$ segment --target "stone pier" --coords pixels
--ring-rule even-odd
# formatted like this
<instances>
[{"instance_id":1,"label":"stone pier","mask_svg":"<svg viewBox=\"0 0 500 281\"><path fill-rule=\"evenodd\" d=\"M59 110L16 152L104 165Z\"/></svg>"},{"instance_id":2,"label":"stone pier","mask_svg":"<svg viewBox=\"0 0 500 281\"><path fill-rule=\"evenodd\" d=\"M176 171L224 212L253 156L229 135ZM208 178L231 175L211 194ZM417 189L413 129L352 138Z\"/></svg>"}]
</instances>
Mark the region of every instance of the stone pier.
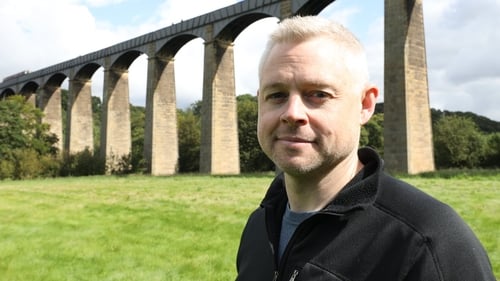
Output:
<instances>
[{"instance_id":1,"label":"stone pier","mask_svg":"<svg viewBox=\"0 0 500 281\"><path fill-rule=\"evenodd\" d=\"M58 141L54 146L59 149L60 152L62 152L63 146L63 132L62 117L61 94L61 90L60 86L56 86L49 84L47 84L39 89L39 108L43 111L44 115L42 122L46 123L50 125L50 132L56 135L58 139Z\"/></svg>"},{"instance_id":2,"label":"stone pier","mask_svg":"<svg viewBox=\"0 0 500 281\"><path fill-rule=\"evenodd\" d=\"M67 140L65 143L67 152L74 154L82 151L86 149L93 151L94 146L93 141L93 124L92 107L91 84L91 80L87 79L74 79L69 81L69 90L67 116L67 121L68 127L66 136Z\"/></svg>"},{"instance_id":3,"label":"stone pier","mask_svg":"<svg viewBox=\"0 0 500 281\"><path fill-rule=\"evenodd\" d=\"M107 168L114 167L121 158L131 153L131 135L130 112L129 94L128 69L112 68L105 68L104 73L103 112L101 135L101 156L105 158Z\"/></svg>"},{"instance_id":4,"label":"stone pier","mask_svg":"<svg viewBox=\"0 0 500 281\"><path fill-rule=\"evenodd\" d=\"M146 117L144 147L145 158L148 171L153 175L168 175L175 174L178 169L178 160L179 156L178 147L177 121L175 83L174 64L174 58L165 58L153 57L148 59L148 70L146 108Z\"/></svg>"},{"instance_id":5,"label":"stone pier","mask_svg":"<svg viewBox=\"0 0 500 281\"><path fill-rule=\"evenodd\" d=\"M293 14L292 5L293 5L291 0L284 0L280 2L280 9L281 19L287 18L293 16Z\"/></svg>"},{"instance_id":6,"label":"stone pier","mask_svg":"<svg viewBox=\"0 0 500 281\"><path fill-rule=\"evenodd\" d=\"M236 174L240 173L238 139L237 116L237 108L235 92L234 63L234 56L233 43L229 41L224 41L219 39L215 39L205 43L204 79L203 84L202 121L200 156L200 172L214 174Z\"/></svg>"},{"instance_id":7,"label":"stone pier","mask_svg":"<svg viewBox=\"0 0 500 281\"><path fill-rule=\"evenodd\" d=\"M385 77L384 92L384 156L387 170L391 172L400 172L413 174L435 170L433 151L431 119L428 89L426 55L422 4L422 0L385 0L385 60L384 73Z\"/></svg>"}]
</instances>

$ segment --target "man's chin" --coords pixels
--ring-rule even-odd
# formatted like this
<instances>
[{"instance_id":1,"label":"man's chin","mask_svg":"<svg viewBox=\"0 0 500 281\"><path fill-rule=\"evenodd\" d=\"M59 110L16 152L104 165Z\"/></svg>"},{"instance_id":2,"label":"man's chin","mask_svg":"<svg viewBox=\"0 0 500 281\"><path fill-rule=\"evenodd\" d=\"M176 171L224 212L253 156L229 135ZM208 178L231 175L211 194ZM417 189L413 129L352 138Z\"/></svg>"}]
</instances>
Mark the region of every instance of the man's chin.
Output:
<instances>
[{"instance_id":1,"label":"man's chin","mask_svg":"<svg viewBox=\"0 0 500 281\"><path fill-rule=\"evenodd\" d=\"M286 173L286 174L298 176L302 175L306 175L313 171L315 169L311 165L307 165L299 163L277 163L277 167L282 171Z\"/></svg>"}]
</instances>

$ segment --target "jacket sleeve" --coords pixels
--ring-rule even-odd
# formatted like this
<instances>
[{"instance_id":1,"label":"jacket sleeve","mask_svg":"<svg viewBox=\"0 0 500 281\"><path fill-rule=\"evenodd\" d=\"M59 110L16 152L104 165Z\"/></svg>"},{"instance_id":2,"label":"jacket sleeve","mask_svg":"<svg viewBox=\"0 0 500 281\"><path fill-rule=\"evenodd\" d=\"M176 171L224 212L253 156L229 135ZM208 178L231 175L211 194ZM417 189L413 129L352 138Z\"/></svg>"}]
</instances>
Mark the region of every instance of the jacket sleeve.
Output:
<instances>
[{"instance_id":1,"label":"jacket sleeve","mask_svg":"<svg viewBox=\"0 0 500 281\"><path fill-rule=\"evenodd\" d=\"M259 208L250 217L243 231L237 256L236 267L237 265L237 281L253 281L258 280L260 281L273 280L274 276L275 267L273 251L267 234L265 219L265 212L263 208Z\"/></svg>"},{"instance_id":2,"label":"jacket sleeve","mask_svg":"<svg viewBox=\"0 0 500 281\"><path fill-rule=\"evenodd\" d=\"M485 250L475 235L466 223L459 217L457 213L450 208L448 207L442 209L440 215L437 215L434 222L435 230L433 234L426 237L425 245L421 249L420 253L415 257L415 261L406 279L407 281L420 280L435 280L452 281L456 280L467 281L473 281L477 280L486 281L495 281L491 264Z\"/></svg>"}]
</instances>

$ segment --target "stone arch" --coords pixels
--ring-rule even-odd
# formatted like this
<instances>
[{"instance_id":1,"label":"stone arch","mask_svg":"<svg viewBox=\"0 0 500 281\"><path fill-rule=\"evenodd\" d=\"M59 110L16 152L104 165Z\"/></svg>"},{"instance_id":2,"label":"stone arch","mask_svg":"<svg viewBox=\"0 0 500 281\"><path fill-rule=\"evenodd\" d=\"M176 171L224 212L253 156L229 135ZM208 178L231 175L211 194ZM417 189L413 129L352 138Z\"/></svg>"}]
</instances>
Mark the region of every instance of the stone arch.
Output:
<instances>
[{"instance_id":1,"label":"stone arch","mask_svg":"<svg viewBox=\"0 0 500 281\"><path fill-rule=\"evenodd\" d=\"M185 33L187 34L182 34L171 38L164 44L160 46L159 50L156 51L155 56L157 56L163 58L173 58L182 47L192 40L193 40L200 37L193 34Z\"/></svg>"},{"instance_id":2,"label":"stone arch","mask_svg":"<svg viewBox=\"0 0 500 281\"><path fill-rule=\"evenodd\" d=\"M15 95L15 91L11 88L5 88L0 94L0 100L3 99L4 99L10 96Z\"/></svg>"},{"instance_id":3,"label":"stone arch","mask_svg":"<svg viewBox=\"0 0 500 281\"><path fill-rule=\"evenodd\" d=\"M83 67L79 68L73 78L74 79L91 79L94 74L102 65L94 62L93 63L89 63L84 65Z\"/></svg>"},{"instance_id":4,"label":"stone arch","mask_svg":"<svg viewBox=\"0 0 500 281\"><path fill-rule=\"evenodd\" d=\"M36 106L36 93L39 87L39 86L36 82L32 81L30 81L25 84L22 87L20 91L20 94L24 96L28 102Z\"/></svg>"},{"instance_id":5,"label":"stone arch","mask_svg":"<svg viewBox=\"0 0 500 281\"><path fill-rule=\"evenodd\" d=\"M249 26L255 22L261 19L269 17L273 17L275 16L264 13L256 12L258 13L251 13L240 16L226 24L220 32L214 36L216 38L220 40L229 41L234 42L237 36L242 32Z\"/></svg>"},{"instance_id":6,"label":"stone arch","mask_svg":"<svg viewBox=\"0 0 500 281\"><path fill-rule=\"evenodd\" d=\"M112 69L126 71L134 61L138 57L143 54L143 53L144 52L133 49L125 52L119 55L112 63L108 69Z\"/></svg>"},{"instance_id":7,"label":"stone arch","mask_svg":"<svg viewBox=\"0 0 500 281\"><path fill-rule=\"evenodd\" d=\"M292 6L291 12L295 15L303 15L301 16L310 15L315 15L319 14L319 13L333 2L336 0L323 0L319 1L315 0L317 1L308 1L301 6L297 8ZM282 16L287 16L285 17L291 16L286 14L286 10L285 12L282 8Z\"/></svg>"}]
</instances>

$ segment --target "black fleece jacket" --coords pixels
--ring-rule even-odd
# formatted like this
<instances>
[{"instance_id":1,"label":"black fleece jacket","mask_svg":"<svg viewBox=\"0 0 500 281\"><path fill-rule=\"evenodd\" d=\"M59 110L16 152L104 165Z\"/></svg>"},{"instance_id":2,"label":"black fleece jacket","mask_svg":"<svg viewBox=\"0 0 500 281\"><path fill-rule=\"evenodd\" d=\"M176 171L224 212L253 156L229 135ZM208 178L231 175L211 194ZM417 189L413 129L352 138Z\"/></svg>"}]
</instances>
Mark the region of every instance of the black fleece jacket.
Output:
<instances>
[{"instance_id":1,"label":"black fleece jacket","mask_svg":"<svg viewBox=\"0 0 500 281\"><path fill-rule=\"evenodd\" d=\"M350 280L409 280L429 281L433 280L464 281L495 280L489 260L484 249L469 227L464 222L451 208L415 188L384 173L382 160L372 149L364 148L359 150L358 154L365 167L339 193L329 205L299 225L292 237L279 264L276 257L282 218L287 201L283 176L277 176L271 185L260 207L252 213L243 232L237 257L238 281L295 280Z\"/></svg>"}]
</instances>

